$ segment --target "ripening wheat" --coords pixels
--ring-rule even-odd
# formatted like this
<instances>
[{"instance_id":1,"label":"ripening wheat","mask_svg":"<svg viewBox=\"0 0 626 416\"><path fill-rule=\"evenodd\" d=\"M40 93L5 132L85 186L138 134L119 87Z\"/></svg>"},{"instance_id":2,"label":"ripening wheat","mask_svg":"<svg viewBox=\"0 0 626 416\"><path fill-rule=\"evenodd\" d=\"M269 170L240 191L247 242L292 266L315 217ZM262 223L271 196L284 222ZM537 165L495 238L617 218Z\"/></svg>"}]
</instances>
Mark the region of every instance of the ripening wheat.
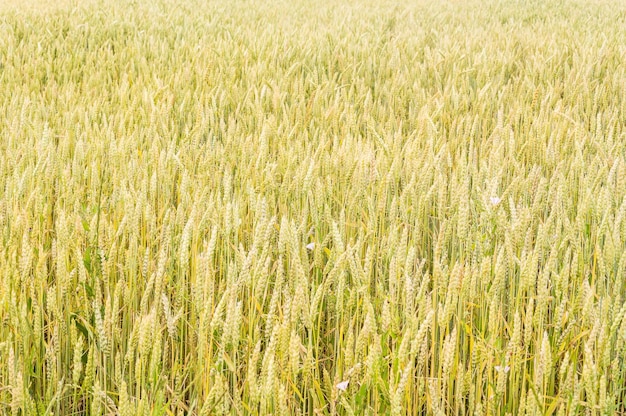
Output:
<instances>
[{"instance_id":1,"label":"ripening wheat","mask_svg":"<svg viewBox=\"0 0 626 416\"><path fill-rule=\"evenodd\" d=\"M523 1L365 0L277 1L73 0L8 0L0 6L0 363L0 415L99 415L466 415L612 414L626 412L626 30L626 4L604 0Z\"/></svg>"}]
</instances>

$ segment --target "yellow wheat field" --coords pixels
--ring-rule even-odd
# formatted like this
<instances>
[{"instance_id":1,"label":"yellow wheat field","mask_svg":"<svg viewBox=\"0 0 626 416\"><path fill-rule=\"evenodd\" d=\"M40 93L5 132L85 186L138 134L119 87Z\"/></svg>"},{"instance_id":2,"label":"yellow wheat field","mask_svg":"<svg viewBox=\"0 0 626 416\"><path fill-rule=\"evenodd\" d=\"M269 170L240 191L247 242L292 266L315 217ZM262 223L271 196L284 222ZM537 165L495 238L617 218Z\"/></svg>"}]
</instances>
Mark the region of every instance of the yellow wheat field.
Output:
<instances>
[{"instance_id":1,"label":"yellow wheat field","mask_svg":"<svg viewBox=\"0 0 626 416\"><path fill-rule=\"evenodd\" d=\"M106 0L6 1L0 12L0 414L27 415L594 415L626 413L626 2L606 1L283 0Z\"/></svg>"}]
</instances>

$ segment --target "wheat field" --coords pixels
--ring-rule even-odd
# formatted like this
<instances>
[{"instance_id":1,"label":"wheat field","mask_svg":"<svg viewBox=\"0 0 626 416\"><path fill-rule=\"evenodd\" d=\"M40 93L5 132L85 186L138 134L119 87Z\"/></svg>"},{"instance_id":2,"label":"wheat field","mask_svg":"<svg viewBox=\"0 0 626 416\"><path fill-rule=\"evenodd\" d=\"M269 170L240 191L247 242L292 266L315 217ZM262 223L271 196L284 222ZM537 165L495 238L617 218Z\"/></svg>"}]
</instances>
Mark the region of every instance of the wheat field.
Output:
<instances>
[{"instance_id":1,"label":"wheat field","mask_svg":"<svg viewBox=\"0 0 626 416\"><path fill-rule=\"evenodd\" d=\"M350 1L174 0L5 1L0 12L0 415L593 415L626 413L626 3L619 1L532 1L356 0Z\"/></svg>"}]
</instances>

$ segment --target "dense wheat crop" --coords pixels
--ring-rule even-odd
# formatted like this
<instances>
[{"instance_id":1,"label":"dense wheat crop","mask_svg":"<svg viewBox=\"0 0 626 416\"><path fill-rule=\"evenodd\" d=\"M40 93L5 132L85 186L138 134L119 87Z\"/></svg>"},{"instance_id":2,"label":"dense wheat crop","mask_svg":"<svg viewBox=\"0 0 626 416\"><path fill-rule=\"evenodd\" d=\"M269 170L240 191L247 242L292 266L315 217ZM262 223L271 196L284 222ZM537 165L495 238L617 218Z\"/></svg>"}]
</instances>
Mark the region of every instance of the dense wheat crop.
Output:
<instances>
[{"instance_id":1,"label":"dense wheat crop","mask_svg":"<svg viewBox=\"0 0 626 416\"><path fill-rule=\"evenodd\" d=\"M48 4L43 1L0 7L0 414L182 415L591 414L626 412L626 29L626 5L620 2L432 1L245 1L105 0Z\"/></svg>"}]
</instances>

